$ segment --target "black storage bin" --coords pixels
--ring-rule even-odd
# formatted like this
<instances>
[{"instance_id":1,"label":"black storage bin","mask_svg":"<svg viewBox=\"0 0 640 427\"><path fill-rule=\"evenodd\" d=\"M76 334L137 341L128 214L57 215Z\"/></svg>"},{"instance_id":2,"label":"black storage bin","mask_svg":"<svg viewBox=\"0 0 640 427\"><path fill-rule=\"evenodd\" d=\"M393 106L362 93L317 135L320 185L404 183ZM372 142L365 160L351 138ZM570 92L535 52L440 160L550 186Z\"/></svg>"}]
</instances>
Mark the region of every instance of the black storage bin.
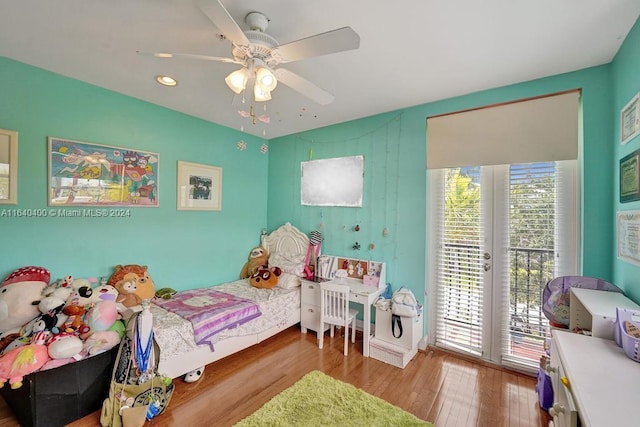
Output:
<instances>
[{"instance_id":1,"label":"black storage bin","mask_svg":"<svg viewBox=\"0 0 640 427\"><path fill-rule=\"evenodd\" d=\"M32 373L24 377L22 387L12 390L7 382L0 392L7 404L13 411L21 426L54 427L62 426L87 415L101 408L103 400L107 397L111 378L113 365L117 354L117 345L114 349L89 358L53 369Z\"/></svg>"}]
</instances>

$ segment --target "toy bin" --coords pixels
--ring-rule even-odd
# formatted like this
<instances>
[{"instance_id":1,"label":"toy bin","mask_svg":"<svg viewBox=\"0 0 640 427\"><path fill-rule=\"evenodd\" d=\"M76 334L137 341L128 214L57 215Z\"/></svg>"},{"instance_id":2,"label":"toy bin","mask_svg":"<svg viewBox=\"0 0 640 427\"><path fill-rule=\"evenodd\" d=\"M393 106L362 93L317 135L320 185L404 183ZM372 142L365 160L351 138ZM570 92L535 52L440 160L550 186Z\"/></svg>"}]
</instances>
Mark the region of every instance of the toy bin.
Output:
<instances>
[{"instance_id":1,"label":"toy bin","mask_svg":"<svg viewBox=\"0 0 640 427\"><path fill-rule=\"evenodd\" d=\"M21 426L52 427L63 426L100 409L103 401L107 397L114 363L117 354L118 346L111 350L80 361L69 364L53 369L35 372L24 377L22 387L15 389L11 389L8 384L0 389L0 393L17 418Z\"/></svg>"},{"instance_id":2,"label":"toy bin","mask_svg":"<svg viewBox=\"0 0 640 427\"><path fill-rule=\"evenodd\" d=\"M617 344L622 347L626 355L631 359L637 362L640 362L640 337L635 337L626 332L625 323L629 322L634 326L640 330L640 311L616 307L616 326L614 330L615 339Z\"/></svg>"}]
</instances>

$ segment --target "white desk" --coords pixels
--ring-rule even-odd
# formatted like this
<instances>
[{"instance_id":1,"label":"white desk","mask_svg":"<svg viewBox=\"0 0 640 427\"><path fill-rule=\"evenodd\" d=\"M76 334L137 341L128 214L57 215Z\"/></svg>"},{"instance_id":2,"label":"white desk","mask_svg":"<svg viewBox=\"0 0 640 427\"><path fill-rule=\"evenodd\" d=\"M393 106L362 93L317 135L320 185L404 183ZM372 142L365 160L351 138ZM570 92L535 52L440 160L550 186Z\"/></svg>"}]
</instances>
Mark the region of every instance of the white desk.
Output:
<instances>
[{"instance_id":1,"label":"white desk","mask_svg":"<svg viewBox=\"0 0 640 427\"><path fill-rule=\"evenodd\" d=\"M350 289L350 301L359 304L363 305L363 355L369 358L369 344L371 336L371 306L380 295L384 292L385 288L374 288L370 286L365 286L360 280L350 279L335 279L331 282L349 285ZM304 280L302 280L301 331L306 334L308 328L319 333L320 327L320 283Z\"/></svg>"},{"instance_id":2,"label":"white desk","mask_svg":"<svg viewBox=\"0 0 640 427\"><path fill-rule=\"evenodd\" d=\"M577 411L583 426L591 427L617 426L638 426L637 406L640 401L640 364L628 358L622 348L618 347L614 341L562 331L554 330L551 351L552 378L554 379L554 400L562 406L560 414L553 418L556 426L574 425L575 418L572 419L570 411ZM571 386L569 391L558 382L558 377L563 375L568 378ZM565 402L561 399L565 395ZM571 407L574 402L576 408Z\"/></svg>"}]
</instances>

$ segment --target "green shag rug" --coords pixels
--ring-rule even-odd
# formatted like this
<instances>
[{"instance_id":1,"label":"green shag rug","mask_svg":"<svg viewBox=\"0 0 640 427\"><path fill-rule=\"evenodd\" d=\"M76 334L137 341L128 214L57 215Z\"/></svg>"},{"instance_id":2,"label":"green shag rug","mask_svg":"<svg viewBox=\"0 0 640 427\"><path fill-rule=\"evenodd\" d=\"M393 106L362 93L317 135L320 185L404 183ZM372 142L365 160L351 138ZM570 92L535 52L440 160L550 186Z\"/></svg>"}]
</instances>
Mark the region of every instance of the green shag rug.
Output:
<instances>
[{"instance_id":1,"label":"green shag rug","mask_svg":"<svg viewBox=\"0 0 640 427\"><path fill-rule=\"evenodd\" d=\"M253 414L237 423L235 427L292 426L397 426L434 426L377 397L371 395L351 385L337 380L319 371L312 371L304 376L295 384L274 397Z\"/></svg>"}]
</instances>

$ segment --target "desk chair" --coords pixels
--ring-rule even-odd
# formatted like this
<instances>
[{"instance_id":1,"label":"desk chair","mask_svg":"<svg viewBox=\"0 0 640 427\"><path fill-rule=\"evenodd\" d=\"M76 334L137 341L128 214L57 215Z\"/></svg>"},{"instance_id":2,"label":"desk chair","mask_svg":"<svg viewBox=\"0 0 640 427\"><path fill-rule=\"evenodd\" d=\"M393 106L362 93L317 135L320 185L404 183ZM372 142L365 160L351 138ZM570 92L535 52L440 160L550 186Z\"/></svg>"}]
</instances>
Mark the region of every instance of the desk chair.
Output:
<instances>
[{"instance_id":1,"label":"desk chair","mask_svg":"<svg viewBox=\"0 0 640 427\"><path fill-rule=\"evenodd\" d=\"M323 349L324 328L325 324L330 324L330 336L334 337L334 326L344 326L344 334L345 338L344 347L344 356L348 355L349 322L352 324L352 342L355 343L355 322L358 311L354 309L349 309L349 295L350 289L348 285L344 285L328 282L321 284L321 313L320 317L319 348Z\"/></svg>"}]
</instances>

